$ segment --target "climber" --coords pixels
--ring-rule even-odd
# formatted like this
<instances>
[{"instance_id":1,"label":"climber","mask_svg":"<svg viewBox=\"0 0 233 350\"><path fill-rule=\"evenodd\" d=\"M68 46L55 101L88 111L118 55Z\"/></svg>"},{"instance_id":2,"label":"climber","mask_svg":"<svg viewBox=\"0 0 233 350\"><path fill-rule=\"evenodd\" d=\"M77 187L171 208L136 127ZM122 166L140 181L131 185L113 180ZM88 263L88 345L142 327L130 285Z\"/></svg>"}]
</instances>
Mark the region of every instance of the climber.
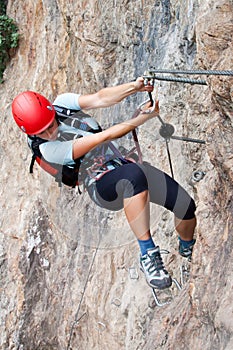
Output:
<instances>
[{"instance_id":1,"label":"climber","mask_svg":"<svg viewBox=\"0 0 233 350\"><path fill-rule=\"evenodd\" d=\"M179 254L190 259L195 241L193 237L196 224L195 209L196 209L194 201L180 185L168 175L146 162L140 164L121 156L117 148L112 147L112 141L125 135L147 121L158 116L159 108L157 101L153 111L150 103L135 117L110 127L102 131L94 119L85 117L77 127L72 122L69 126L59 118L59 111L66 110L68 115L72 111L89 110L87 109L108 107L120 102L125 98L137 92L153 92L153 87L149 81L145 87L143 78L139 77L136 81L111 87L106 87L93 94L82 95L74 93L64 93L58 96L52 104L43 96L36 92L28 91L21 93L12 101L12 114L20 129L28 135L29 146L33 143L33 139L42 141L39 145L39 149L44 159L49 163L74 168L78 160L80 176L91 199L101 207L115 211L123 208L129 224L138 241L140 250L140 267L144 273L148 284L153 288L164 289L170 287L172 283L171 277L165 268L162 260L160 248L155 244L150 231L150 202L163 206L174 213L175 219L175 226L178 233L179 245ZM73 117L75 122L75 113Z\"/></svg>"}]
</instances>

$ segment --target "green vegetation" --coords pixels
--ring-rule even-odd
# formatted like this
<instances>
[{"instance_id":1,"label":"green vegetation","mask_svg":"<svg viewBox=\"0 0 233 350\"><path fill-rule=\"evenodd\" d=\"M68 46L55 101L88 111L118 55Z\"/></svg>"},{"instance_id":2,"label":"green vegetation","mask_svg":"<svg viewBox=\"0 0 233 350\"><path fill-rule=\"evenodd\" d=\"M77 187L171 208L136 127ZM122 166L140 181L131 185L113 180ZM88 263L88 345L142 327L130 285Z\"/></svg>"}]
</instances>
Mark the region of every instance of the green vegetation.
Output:
<instances>
[{"instance_id":1,"label":"green vegetation","mask_svg":"<svg viewBox=\"0 0 233 350\"><path fill-rule=\"evenodd\" d=\"M3 73L6 67L6 66L10 59L10 55L11 49L15 48L18 46L19 36L18 29L16 25L13 20L6 15L6 2L1 0L0 5L0 83L4 82L3 81Z\"/></svg>"},{"instance_id":2,"label":"green vegetation","mask_svg":"<svg viewBox=\"0 0 233 350\"><path fill-rule=\"evenodd\" d=\"M0 0L0 15L6 14L6 12L7 0Z\"/></svg>"}]
</instances>

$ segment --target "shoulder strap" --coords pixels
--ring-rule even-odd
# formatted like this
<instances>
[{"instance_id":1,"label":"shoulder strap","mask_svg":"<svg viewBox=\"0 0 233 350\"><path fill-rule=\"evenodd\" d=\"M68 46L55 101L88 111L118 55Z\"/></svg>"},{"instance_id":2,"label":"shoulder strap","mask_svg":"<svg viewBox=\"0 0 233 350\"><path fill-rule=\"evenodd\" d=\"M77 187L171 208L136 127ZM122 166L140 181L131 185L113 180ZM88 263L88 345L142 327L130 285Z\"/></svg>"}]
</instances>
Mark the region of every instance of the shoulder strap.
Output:
<instances>
[{"instance_id":1,"label":"shoulder strap","mask_svg":"<svg viewBox=\"0 0 233 350\"><path fill-rule=\"evenodd\" d=\"M81 110L73 110L62 107L55 105L54 106L54 107L56 111L58 120L60 120L64 123L82 130L87 131L94 133L98 133L98 132L102 131L102 129L98 123L89 115L85 113ZM109 146L112 151L115 155L115 156L120 158L122 159L124 158L120 151L116 148L112 142L109 142ZM94 120L95 124L92 124Z\"/></svg>"},{"instance_id":2,"label":"shoulder strap","mask_svg":"<svg viewBox=\"0 0 233 350\"><path fill-rule=\"evenodd\" d=\"M56 105L53 105L54 108L58 116L67 117L69 117L78 112L78 110L69 109L67 108Z\"/></svg>"},{"instance_id":3,"label":"shoulder strap","mask_svg":"<svg viewBox=\"0 0 233 350\"><path fill-rule=\"evenodd\" d=\"M36 155L33 153L31 160L29 169L29 173L33 174L31 173L33 173L33 169L36 159Z\"/></svg>"},{"instance_id":4,"label":"shoulder strap","mask_svg":"<svg viewBox=\"0 0 233 350\"><path fill-rule=\"evenodd\" d=\"M61 165L53 163L48 162L44 160L39 148L40 144L48 142L48 141L35 136L28 136L32 143L28 143L33 153L30 165L30 170L29 168L30 173L33 173L33 167L36 160L40 167L54 177L59 186L63 183L70 187L74 187L78 184L79 171L81 159L76 159L74 167L69 167L65 165Z\"/></svg>"},{"instance_id":5,"label":"shoulder strap","mask_svg":"<svg viewBox=\"0 0 233 350\"><path fill-rule=\"evenodd\" d=\"M44 143L48 142L48 141L43 139L36 136L29 136L28 134L28 139L32 140L31 141L31 143L28 142L28 144L32 151L35 156L43 157L42 156L42 155L40 151L39 146Z\"/></svg>"},{"instance_id":6,"label":"shoulder strap","mask_svg":"<svg viewBox=\"0 0 233 350\"><path fill-rule=\"evenodd\" d=\"M54 106L55 110L57 119L65 124L76 128L85 131L95 133L102 131L102 129L96 120L90 116L91 115L85 113L81 110L75 110L69 109L55 105Z\"/></svg>"},{"instance_id":7,"label":"shoulder strap","mask_svg":"<svg viewBox=\"0 0 233 350\"><path fill-rule=\"evenodd\" d=\"M33 169L35 162L37 158L37 157L42 158L42 155L39 148L39 145L43 143L47 142L47 141L35 136L32 136L28 135L28 139L32 140L31 141L31 143L28 142L28 146L29 146L32 152L32 156L29 169L29 173L33 174Z\"/></svg>"},{"instance_id":8,"label":"shoulder strap","mask_svg":"<svg viewBox=\"0 0 233 350\"><path fill-rule=\"evenodd\" d=\"M70 109L56 105L53 105L55 109L57 116L60 117L74 119L92 118L89 114L85 113L80 109L81 110L76 110Z\"/></svg>"}]
</instances>

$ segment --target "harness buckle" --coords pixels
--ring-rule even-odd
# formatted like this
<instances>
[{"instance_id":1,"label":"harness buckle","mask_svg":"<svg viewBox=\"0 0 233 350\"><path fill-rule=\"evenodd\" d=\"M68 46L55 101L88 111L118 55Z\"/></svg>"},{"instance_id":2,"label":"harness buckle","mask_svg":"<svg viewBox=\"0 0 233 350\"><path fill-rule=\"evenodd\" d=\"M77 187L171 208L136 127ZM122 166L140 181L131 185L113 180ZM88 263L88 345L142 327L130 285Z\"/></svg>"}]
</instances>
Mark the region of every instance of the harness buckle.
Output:
<instances>
[{"instance_id":1,"label":"harness buckle","mask_svg":"<svg viewBox=\"0 0 233 350\"><path fill-rule=\"evenodd\" d=\"M99 179L108 172L117 168L129 162L126 160L122 160L119 158L115 158L106 162L106 159L102 156L98 156L100 157L94 158L95 162L90 167L86 169L89 179L86 184L87 188L89 186Z\"/></svg>"}]
</instances>

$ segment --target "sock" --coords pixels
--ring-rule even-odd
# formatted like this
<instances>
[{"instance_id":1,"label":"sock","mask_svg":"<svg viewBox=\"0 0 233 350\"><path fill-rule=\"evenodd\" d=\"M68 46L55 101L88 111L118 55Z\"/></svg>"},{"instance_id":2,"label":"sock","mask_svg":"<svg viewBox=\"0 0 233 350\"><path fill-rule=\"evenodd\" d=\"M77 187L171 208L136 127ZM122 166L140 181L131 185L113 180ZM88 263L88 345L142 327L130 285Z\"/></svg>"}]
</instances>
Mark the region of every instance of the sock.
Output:
<instances>
[{"instance_id":1,"label":"sock","mask_svg":"<svg viewBox=\"0 0 233 350\"><path fill-rule=\"evenodd\" d=\"M180 238L179 236L178 238L183 248L188 248L195 243L195 239L193 239L189 241L185 241Z\"/></svg>"},{"instance_id":2,"label":"sock","mask_svg":"<svg viewBox=\"0 0 233 350\"><path fill-rule=\"evenodd\" d=\"M151 236L148 240L139 240L138 238L139 247L140 245L141 254L142 256L146 254L148 249L152 249L155 248L155 245Z\"/></svg>"}]
</instances>

